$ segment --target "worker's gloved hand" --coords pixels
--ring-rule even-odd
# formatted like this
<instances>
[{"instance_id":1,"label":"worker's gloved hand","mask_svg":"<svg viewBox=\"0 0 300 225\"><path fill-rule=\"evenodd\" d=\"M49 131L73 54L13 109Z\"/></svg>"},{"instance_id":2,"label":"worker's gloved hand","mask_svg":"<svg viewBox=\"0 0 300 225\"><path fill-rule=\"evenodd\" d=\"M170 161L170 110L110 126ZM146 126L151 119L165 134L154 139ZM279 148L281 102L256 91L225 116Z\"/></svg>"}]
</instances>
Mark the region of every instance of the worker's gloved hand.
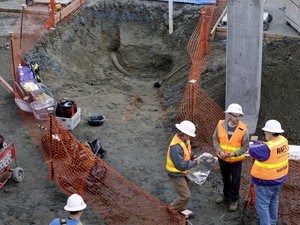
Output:
<instances>
[{"instance_id":1,"label":"worker's gloved hand","mask_svg":"<svg viewBox=\"0 0 300 225\"><path fill-rule=\"evenodd\" d=\"M222 151L221 150L220 155L222 158L226 158L230 157L230 154L227 154Z\"/></svg>"},{"instance_id":2,"label":"worker's gloved hand","mask_svg":"<svg viewBox=\"0 0 300 225\"><path fill-rule=\"evenodd\" d=\"M236 156L235 152L233 152L229 154L229 157L235 157Z\"/></svg>"},{"instance_id":3,"label":"worker's gloved hand","mask_svg":"<svg viewBox=\"0 0 300 225\"><path fill-rule=\"evenodd\" d=\"M194 159L193 162L193 166L198 166L199 165L201 161L200 157L198 157Z\"/></svg>"},{"instance_id":4,"label":"worker's gloved hand","mask_svg":"<svg viewBox=\"0 0 300 225\"><path fill-rule=\"evenodd\" d=\"M197 154L191 153L191 160L193 160L197 158L199 156L195 155Z\"/></svg>"}]
</instances>

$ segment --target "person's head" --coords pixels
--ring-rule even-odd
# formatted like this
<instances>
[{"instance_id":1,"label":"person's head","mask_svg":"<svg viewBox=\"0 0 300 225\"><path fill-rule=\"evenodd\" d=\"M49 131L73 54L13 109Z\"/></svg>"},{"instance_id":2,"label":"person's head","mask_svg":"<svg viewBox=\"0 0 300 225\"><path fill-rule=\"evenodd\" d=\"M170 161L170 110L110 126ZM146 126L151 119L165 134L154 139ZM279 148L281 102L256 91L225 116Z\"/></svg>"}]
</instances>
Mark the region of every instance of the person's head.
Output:
<instances>
[{"instance_id":1,"label":"person's head","mask_svg":"<svg viewBox=\"0 0 300 225\"><path fill-rule=\"evenodd\" d=\"M67 203L64 208L67 211L72 215L76 215L77 214L82 213L83 209L85 209L87 206L84 201L82 197L79 195L75 193L76 194L73 194L68 198Z\"/></svg>"},{"instance_id":2,"label":"person's head","mask_svg":"<svg viewBox=\"0 0 300 225\"><path fill-rule=\"evenodd\" d=\"M175 125L179 132L178 132L181 138L181 139L185 141L190 140L191 137L195 137L196 135L195 133L196 129L195 125L191 122L187 120L185 120L178 124Z\"/></svg>"},{"instance_id":3,"label":"person's head","mask_svg":"<svg viewBox=\"0 0 300 225\"><path fill-rule=\"evenodd\" d=\"M228 114L228 121L229 121L233 124L231 125L237 126L240 120L240 119L244 114L242 110L242 108L239 104L235 103L231 103L233 104L230 104L227 108L225 112L226 113Z\"/></svg>"},{"instance_id":4,"label":"person's head","mask_svg":"<svg viewBox=\"0 0 300 225\"><path fill-rule=\"evenodd\" d=\"M282 128L280 123L276 120L268 120L265 124L265 126L261 129L264 131L265 137L267 141L271 140L276 137L282 133L284 133L284 130Z\"/></svg>"}]
</instances>

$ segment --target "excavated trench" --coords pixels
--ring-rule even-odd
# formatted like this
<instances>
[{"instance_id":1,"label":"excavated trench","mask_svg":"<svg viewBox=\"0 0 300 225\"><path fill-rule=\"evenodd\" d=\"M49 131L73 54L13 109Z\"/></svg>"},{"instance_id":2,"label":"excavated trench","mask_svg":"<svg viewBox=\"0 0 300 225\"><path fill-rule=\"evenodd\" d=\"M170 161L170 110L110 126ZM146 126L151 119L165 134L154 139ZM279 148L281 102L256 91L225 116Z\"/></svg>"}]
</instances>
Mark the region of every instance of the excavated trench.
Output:
<instances>
[{"instance_id":1,"label":"excavated trench","mask_svg":"<svg viewBox=\"0 0 300 225\"><path fill-rule=\"evenodd\" d=\"M110 4L99 3L98 5L85 9L75 19L57 27L55 32L46 37L37 45L38 51L33 50L36 54L30 55L30 58L40 62L47 69L53 67L57 70L63 70L63 73L67 73L70 69L74 69L79 72L89 69L90 65L94 67L102 67L101 60L107 56L109 57L117 69L124 75L139 78L160 78L173 68L181 56L179 55L186 52L185 46L190 35L193 30L188 30L189 26L182 24L180 28L171 35L168 34L168 29L166 17L167 8L161 4L148 8L142 4L135 3L126 5L117 1ZM75 68L69 68L56 62L52 57L58 55L63 56L64 64L72 64ZM194 19L194 25L198 17L197 11L192 11ZM180 23L191 24L189 17ZM47 42L51 42L51 48ZM48 60L41 60L46 57ZM39 45L47 46L46 48Z\"/></svg>"},{"instance_id":2,"label":"excavated trench","mask_svg":"<svg viewBox=\"0 0 300 225\"><path fill-rule=\"evenodd\" d=\"M190 66L186 49L187 43L198 22L200 5L176 4L174 8L174 33L168 34L167 8L165 3L154 1L114 1L92 2L71 20L58 25L55 30L43 37L26 55L26 60L35 60L40 66L44 83L52 92L56 99L64 97L74 99L82 110L80 123L72 132L79 141L101 139L102 145L107 151L104 161L122 175L144 190L165 203L171 202L175 195L165 172L165 154L167 146L175 130L174 123ZM271 41L264 44L262 90L262 100L258 128L262 127L266 119L278 119L282 124L291 143L299 144L299 120L297 115L300 110L298 101L300 97L299 86L299 52L300 42L293 40ZM2 210L6 224L24 224L33 221L42 224L47 224L55 217L64 215L63 208L66 197L55 189L55 185L48 185L47 181L34 178L42 174L27 173L28 179L35 182L15 185L11 192L23 190L24 196L19 199L26 208L18 209L24 216L18 219L21 223L16 223L16 215ZM225 206L217 206L211 202L222 192L221 180L217 173L212 172L205 183L200 186L192 184L192 197L189 207L197 214L192 224L214 224L235 225L240 224L239 212L233 213L227 212ZM203 88L220 106L224 107L225 85L225 60L226 40L211 42L212 49L210 64L201 76ZM26 153L35 150L28 138L21 135L13 135L20 146L25 146L23 151L19 153L24 171L47 170L45 164L32 165L31 156ZM107 119L101 127L90 127L85 118L96 114L105 115ZM82 220L88 224L102 224L101 220L88 210ZM181 68L159 89L153 87L154 83L163 79L177 68ZM11 195L4 195L3 201L16 206L16 199ZM32 191L36 189L34 200L28 197ZM250 224L255 224L256 219L251 218ZM2 125L11 128L4 120ZM45 186L46 192L40 189ZM44 178L48 173L44 171Z\"/></svg>"},{"instance_id":3,"label":"excavated trench","mask_svg":"<svg viewBox=\"0 0 300 225\"><path fill-rule=\"evenodd\" d=\"M149 84L149 90L142 89L152 96L157 94L158 90L151 87L158 81L164 80L165 77L175 70L173 74L175 82L170 89L165 92L165 103L170 109L170 117L174 119L176 111L180 102L180 97L183 91L189 68L189 56L186 50L187 43L199 19L199 12L200 6L181 5L175 6L174 30L171 36L168 32L168 24L167 20L168 10L166 3L151 3L147 2L125 3L114 1L107 3L100 2L87 7L76 17L66 23L61 24L38 43L34 47L26 56L26 60L36 61L43 69L45 73L50 73L45 76L45 84L59 97L75 98L82 106L89 108L82 112L87 116L95 111L91 109L96 99L104 98L103 90L110 90L114 87L120 92L124 91L123 97L129 98L129 92L141 87L141 82ZM174 99L169 100L174 92L179 96ZM58 78L61 83L52 82ZM102 96L94 95L102 91ZM85 99L89 99L89 105Z\"/></svg>"}]
</instances>

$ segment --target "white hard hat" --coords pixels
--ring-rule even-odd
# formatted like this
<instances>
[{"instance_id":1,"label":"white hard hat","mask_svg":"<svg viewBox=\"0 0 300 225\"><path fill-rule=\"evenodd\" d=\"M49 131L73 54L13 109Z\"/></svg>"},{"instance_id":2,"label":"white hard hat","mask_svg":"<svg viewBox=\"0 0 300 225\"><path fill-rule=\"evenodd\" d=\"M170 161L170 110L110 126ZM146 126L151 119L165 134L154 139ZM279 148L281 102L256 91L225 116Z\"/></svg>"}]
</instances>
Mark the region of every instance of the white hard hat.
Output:
<instances>
[{"instance_id":1,"label":"white hard hat","mask_svg":"<svg viewBox=\"0 0 300 225\"><path fill-rule=\"evenodd\" d=\"M73 194L68 198L67 203L64 208L66 211L73 212L80 211L86 208L87 205L84 202L83 198L79 195L75 193L76 194Z\"/></svg>"},{"instance_id":2,"label":"white hard hat","mask_svg":"<svg viewBox=\"0 0 300 225\"><path fill-rule=\"evenodd\" d=\"M273 133L282 133L285 131L282 128L280 123L276 120L268 120L265 124L265 125L262 129L262 130Z\"/></svg>"},{"instance_id":3,"label":"white hard hat","mask_svg":"<svg viewBox=\"0 0 300 225\"><path fill-rule=\"evenodd\" d=\"M175 125L177 129L189 136L194 137L196 136L195 132L196 130L195 125L191 122L187 120L182 121L180 124L177 124Z\"/></svg>"},{"instance_id":4,"label":"white hard hat","mask_svg":"<svg viewBox=\"0 0 300 225\"><path fill-rule=\"evenodd\" d=\"M242 112L242 108L239 104L235 103L231 103L233 104L230 104L225 112L226 113L237 113L243 115L244 115L243 110Z\"/></svg>"}]
</instances>

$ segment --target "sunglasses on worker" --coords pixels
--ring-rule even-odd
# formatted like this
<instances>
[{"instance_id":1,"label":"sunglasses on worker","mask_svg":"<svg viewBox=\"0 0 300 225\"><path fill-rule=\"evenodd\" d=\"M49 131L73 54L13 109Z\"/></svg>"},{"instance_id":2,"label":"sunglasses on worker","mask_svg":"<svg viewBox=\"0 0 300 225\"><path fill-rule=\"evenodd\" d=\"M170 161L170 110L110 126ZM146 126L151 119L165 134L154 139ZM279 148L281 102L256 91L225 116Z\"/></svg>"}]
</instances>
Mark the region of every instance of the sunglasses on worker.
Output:
<instances>
[{"instance_id":1,"label":"sunglasses on worker","mask_svg":"<svg viewBox=\"0 0 300 225\"><path fill-rule=\"evenodd\" d=\"M237 114L237 115L230 113L229 112L230 115L236 118L241 118L243 116L241 114Z\"/></svg>"}]
</instances>

